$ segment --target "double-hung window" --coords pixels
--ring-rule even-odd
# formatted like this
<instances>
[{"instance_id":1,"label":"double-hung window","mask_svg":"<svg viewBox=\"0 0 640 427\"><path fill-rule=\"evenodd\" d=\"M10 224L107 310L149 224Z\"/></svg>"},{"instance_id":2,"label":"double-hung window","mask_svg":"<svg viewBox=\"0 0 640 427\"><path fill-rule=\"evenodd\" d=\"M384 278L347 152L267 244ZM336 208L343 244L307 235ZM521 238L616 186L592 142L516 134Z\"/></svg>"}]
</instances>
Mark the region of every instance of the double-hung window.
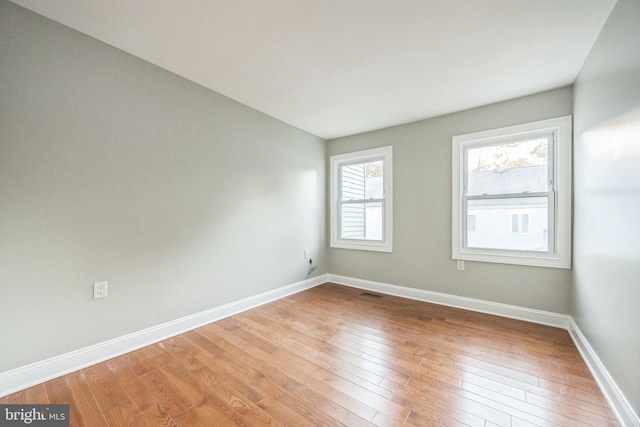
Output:
<instances>
[{"instance_id":1,"label":"double-hung window","mask_svg":"<svg viewBox=\"0 0 640 427\"><path fill-rule=\"evenodd\" d=\"M453 137L453 206L452 255L454 259L563 268L570 268L571 241L571 116Z\"/></svg>"},{"instance_id":2,"label":"double-hung window","mask_svg":"<svg viewBox=\"0 0 640 427\"><path fill-rule=\"evenodd\" d=\"M330 158L330 195L331 247L387 252L392 252L392 146L332 156Z\"/></svg>"}]
</instances>

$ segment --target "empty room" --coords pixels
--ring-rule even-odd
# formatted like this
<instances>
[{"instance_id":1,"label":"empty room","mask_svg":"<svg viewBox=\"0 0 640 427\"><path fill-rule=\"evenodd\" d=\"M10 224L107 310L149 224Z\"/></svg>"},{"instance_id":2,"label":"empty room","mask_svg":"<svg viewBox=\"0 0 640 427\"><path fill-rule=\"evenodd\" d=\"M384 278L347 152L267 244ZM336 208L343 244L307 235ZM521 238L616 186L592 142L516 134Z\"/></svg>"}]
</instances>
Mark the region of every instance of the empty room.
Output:
<instances>
[{"instance_id":1,"label":"empty room","mask_svg":"<svg viewBox=\"0 0 640 427\"><path fill-rule=\"evenodd\" d=\"M0 0L0 426L143 426L640 426L640 0L286 0L196 1Z\"/></svg>"}]
</instances>

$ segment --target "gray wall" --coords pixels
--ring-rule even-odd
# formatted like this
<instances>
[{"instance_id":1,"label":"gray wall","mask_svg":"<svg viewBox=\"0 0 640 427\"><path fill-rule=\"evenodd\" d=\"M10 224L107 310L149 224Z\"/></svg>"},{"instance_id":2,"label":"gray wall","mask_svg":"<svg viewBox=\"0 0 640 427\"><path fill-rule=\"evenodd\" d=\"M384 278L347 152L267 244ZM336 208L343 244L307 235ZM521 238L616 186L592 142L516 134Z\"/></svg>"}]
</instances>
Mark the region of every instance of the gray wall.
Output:
<instances>
[{"instance_id":1,"label":"gray wall","mask_svg":"<svg viewBox=\"0 0 640 427\"><path fill-rule=\"evenodd\" d=\"M640 247L640 0L620 0L613 10L575 84L574 169L574 270L571 314L597 354L626 396L636 413L640 413Z\"/></svg>"},{"instance_id":2,"label":"gray wall","mask_svg":"<svg viewBox=\"0 0 640 427\"><path fill-rule=\"evenodd\" d=\"M308 264L302 249L309 248L318 267L314 275L327 273L325 237L325 142L127 54L3 0L0 4L0 343L0 372L116 337L306 279ZM109 298L92 301L92 282L108 280Z\"/></svg>"},{"instance_id":3,"label":"gray wall","mask_svg":"<svg viewBox=\"0 0 640 427\"><path fill-rule=\"evenodd\" d=\"M330 273L392 284L560 313L568 313L571 270L466 262L466 271L457 271L455 263L451 258L451 201L452 136L467 133L568 115L572 113L572 88L563 88L527 97L387 129L329 141L328 155L336 154L389 145L393 145L394 179L394 250L392 254L338 249L329 249Z\"/></svg>"}]
</instances>

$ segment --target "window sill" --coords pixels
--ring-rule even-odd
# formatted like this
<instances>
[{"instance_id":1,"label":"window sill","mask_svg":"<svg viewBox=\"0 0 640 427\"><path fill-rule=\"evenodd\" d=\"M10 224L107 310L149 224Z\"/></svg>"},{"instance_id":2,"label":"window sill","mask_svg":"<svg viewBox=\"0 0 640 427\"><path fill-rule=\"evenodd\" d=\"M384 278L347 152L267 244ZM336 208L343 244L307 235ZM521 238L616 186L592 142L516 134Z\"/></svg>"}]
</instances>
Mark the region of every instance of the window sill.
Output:
<instances>
[{"instance_id":1,"label":"window sill","mask_svg":"<svg viewBox=\"0 0 640 427\"><path fill-rule=\"evenodd\" d=\"M453 259L458 260L495 263L515 265L530 266L550 268L571 269L571 265L570 260L564 260L557 256L545 254L541 254L538 256L528 253L518 254L511 253L507 254L503 253L493 253L484 251L480 252L472 251L461 251L453 254Z\"/></svg>"},{"instance_id":2,"label":"window sill","mask_svg":"<svg viewBox=\"0 0 640 427\"><path fill-rule=\"evenodd\" d=\"M392 245L382 242L364 242L358 241L354 242L340 241L332 241L330 247L331 248L342 249L346 249L368 251L381 252L392 253Z\"/></svg>"}]
</instances>

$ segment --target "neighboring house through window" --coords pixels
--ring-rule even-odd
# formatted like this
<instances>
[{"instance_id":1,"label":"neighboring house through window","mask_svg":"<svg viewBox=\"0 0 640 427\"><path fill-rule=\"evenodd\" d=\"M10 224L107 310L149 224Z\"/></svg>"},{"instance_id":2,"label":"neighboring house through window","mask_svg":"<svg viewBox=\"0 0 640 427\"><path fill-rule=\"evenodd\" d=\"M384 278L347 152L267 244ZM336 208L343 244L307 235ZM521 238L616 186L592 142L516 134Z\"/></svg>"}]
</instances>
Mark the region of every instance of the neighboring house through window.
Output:
<instances>
[{"instance_id":1,"label":"neighboring house through window","mask_svg":"<svg viewBox=\"0 0 640 427\"><path fill-rule=\"evenodd\" d=\"M331 247L388 252L392 252L392 146L333 156L330 157L331 239Z\"/></svg>"},{"instance_id":2,"label":"neighboring house through window","mask_svg":"<svg viewBox=\"0 0 640 427\"><path fill-rule=\"evenodd\" d=\"M454 259L566 268L570 268L571 126L571 117L564 117L500 129L453 137L453 248L452 255Z\"/></svg>"}]
</instances>

